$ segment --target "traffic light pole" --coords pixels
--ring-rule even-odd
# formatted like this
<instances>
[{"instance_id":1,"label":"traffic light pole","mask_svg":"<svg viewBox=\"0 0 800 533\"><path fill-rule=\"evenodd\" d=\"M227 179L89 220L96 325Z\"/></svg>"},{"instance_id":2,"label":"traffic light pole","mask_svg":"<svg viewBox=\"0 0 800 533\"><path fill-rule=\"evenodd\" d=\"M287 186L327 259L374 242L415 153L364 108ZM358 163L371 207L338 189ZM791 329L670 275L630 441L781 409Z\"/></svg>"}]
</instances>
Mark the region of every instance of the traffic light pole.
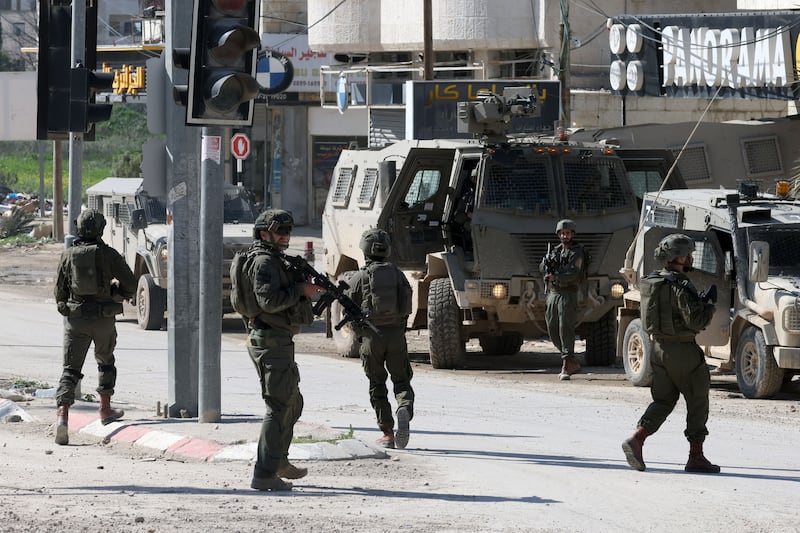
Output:
<instances>
[{"instance_id":1,"label":"traffic light pole","mask_svg":"<svg viewBox=\"0 0 800 533\"><path fill-rule=\"evenodd\" d=\"M70 132L69 137L69 184L68 207L68 227L65 233L64 243L66 248L70 247L77 237L76 221L81 211L82 189L83 141L83 132ZM84 62L85 46L86 3L82 1L72 1L71 52L71 66Z\"/></svg>"},{"instance_id":2,"label":"traffic light pole","mask_svg":"<svg viewBox=\"0 0 800 533\"><path fill-rule=\"evenodd\" d=\"M224 188L223 164L227 147L223 142L223 132L221 127L203 127L201 135L201 188L200 211L200 256L199 325L200 337L198 357L199 396L198 409L198 421L202 423L219 422L221 415L221 380L220 359L222 327L222 289L220 281L222 277L223 251Z\"/></svg>"}]
</instances>

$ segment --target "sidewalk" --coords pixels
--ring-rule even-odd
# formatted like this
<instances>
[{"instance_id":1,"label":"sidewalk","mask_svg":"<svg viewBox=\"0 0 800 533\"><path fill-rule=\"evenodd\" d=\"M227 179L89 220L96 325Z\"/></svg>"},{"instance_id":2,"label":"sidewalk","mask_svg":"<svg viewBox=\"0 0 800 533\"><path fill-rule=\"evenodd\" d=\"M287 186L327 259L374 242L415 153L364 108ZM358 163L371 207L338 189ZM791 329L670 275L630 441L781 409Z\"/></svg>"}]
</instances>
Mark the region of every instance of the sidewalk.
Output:
<instances>
[{"instance_id":1,"label":"sidewalk","mask_svg":"<svg viewBox=\"0 0 800 533\"><path fill-rule=\"evenodd\" d=\"M69 412L69 429L71 437L78 434L105 444L114 443L127 444L172 458L206 462L233 461L251 462L256 460L256 448L261 426L261 418L253 415L223 415L218 423L200 423L195 419L164 418L131 405L112 402L112 406L124 409L126 416L105 426L100 423L96 402L77 401ZM345 460L359 458L389 458L386 452L326 426L307 423L301 420L295 425L294 439L299 442L290 445L289 460ZM48 427L48 434L52 434L51 423L55 421L56 412L52 398L27 397L17 402L0 398L0 421L6 423L40 423Z\"/></svg>"}]
</instances>

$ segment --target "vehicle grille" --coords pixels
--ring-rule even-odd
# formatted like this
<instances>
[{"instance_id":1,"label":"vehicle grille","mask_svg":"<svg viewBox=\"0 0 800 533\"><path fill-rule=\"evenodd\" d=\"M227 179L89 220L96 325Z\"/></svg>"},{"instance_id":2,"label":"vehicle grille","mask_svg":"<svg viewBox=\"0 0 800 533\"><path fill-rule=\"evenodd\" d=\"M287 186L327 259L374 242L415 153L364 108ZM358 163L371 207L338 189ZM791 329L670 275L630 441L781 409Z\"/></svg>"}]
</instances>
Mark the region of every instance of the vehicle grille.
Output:
<instances>
[{"instance_id":1,"label":"vehicle grille","mask_svg":"<svg viewBox=\"0 0 800 533\"><path fill-rule=\"evenodd\" d=\"M783 313L783 326L784 330L794 333L800 332L800 312L794 305L785 309Z\"/></svg>"},{"instance_id":2,"label":"vehicle grille","mask_svg":"<svg viewBox=\"0 0 800 533\"><path fill-rule=\"evenodd\" d=\"M548 242L554 247L558 242L555 236L536 234L511 234L517 241L520 252L525 258L530 272L538 272L540 263L547 251ZM576 237L576 241L582 244L592 259L589 265L589 274L596 274L598 265L601 263L612 237L611 234L580 233Z\"/></svg>"}]
</instances>

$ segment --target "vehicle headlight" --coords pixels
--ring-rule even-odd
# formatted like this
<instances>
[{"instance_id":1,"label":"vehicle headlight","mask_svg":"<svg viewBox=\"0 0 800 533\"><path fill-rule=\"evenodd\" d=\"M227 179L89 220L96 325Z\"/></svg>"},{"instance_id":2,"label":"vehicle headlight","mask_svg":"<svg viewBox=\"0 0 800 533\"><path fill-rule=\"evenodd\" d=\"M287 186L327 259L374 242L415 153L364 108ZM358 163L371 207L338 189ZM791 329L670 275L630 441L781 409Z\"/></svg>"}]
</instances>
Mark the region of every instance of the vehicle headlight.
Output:
<instances>
[{"instance_id":1,"label":"vehicle headlight","mask_svg":"<svg viewBox=\"0 0 800 533\"><path fill-rule=\"evenodd\" d=\"M625 290L624 285L618 282L616 282L611 285L610 292L612 298L619 299L623 297Z\"/></svg>"},{"instance_id":2,"label":"vehicle headlight","mask_svg":"<svg viewBox=\"0 0 800 533\"><path fill-rule=\"evenodd\" d=\"M502 283L497 283L493 285L491 293L492 297L496 299L505 299L508 293L506 285Z\"/></svg>"},{"instance_id":3,"label":"vehicle headlight","mask_svg":"<svg viewBox=\"0 0 800 533\"><path fill-rule=\"evenodd\" d=\"M800 309L795 305L793 306L789 306L784 309L782 315L783 329L788 332L793 333L800 332Z\"/></svg>"}]
</instances>

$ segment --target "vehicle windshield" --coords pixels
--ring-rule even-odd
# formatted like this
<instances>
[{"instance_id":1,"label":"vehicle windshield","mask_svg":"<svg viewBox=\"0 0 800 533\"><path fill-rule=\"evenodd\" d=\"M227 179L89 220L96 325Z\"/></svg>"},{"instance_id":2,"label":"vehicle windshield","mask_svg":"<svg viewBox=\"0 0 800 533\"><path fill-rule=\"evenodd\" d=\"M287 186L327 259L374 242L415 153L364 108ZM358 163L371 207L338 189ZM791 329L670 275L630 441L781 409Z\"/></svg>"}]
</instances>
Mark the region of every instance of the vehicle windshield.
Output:
<instances>
[{"instance_id":1,"label":"vehicle windshield","mask_svg":"<svg viewBox=\"0 0 800 533\"><path fill-rule=\"evenodd\" d=\"M746 228L748 247L750 242L757 241L766 241L770 246L769 257L770 275L800 275L800 226L783 225L777 226L762 226Z\"/></svg>"},{"instance_id":2,"label":"vehicle windshield","mask_svg":"<svg viewBox=\"0 0 800 533\"><path fill-rule=\"evenodd\" d=\"M256 217L250 197L246 190L235 187L226 188L224 192L223 223L229 224L246 223L254 223Z\"/></svg>"},{"instance_id":3,"label":"vehicle windshield","mask_svg":"<svg viewBox=\"0 0 800 533\"><path fill-rule=\"evenodd\" d=\"M147 196L145 192L143 195L144 201L144 207L146 214L147 220L149 224L166 224L166 209L164 203L158 198Z\"/></svg>"}]
</instances>

